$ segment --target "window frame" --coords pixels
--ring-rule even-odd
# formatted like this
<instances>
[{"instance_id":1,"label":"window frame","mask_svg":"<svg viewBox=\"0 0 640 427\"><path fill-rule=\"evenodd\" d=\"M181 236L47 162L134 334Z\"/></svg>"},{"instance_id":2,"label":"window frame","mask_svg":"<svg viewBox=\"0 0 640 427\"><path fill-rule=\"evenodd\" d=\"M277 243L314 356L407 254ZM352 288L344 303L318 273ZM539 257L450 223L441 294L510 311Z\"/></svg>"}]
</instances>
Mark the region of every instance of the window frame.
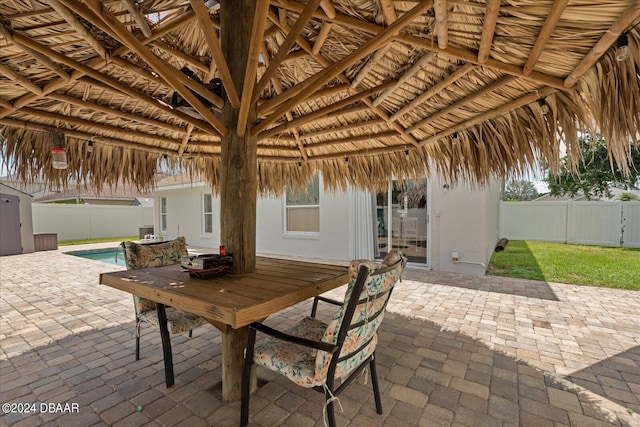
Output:
<instances>
[{"instance_id":1,"label":"window frame","mask_svg":"<svg viewBox=\"0 0 640 427\"><path fill-rule=\"evenodd\" d=\"M201 202L201 232L203 237L213 237L213 198L212 193L202 193ZM207 223L206 223L208 217L210 218L211 226L211 231L207 232L206 229ZM208 213L206 210L206 200L207 196L209 199L209 204L210 210Z\"/></svg>"},{"instance_id":2,"label":"window frame","mask_svg":"<svg viewBox=\"0 0 640 427\"><path fill-rule=\"evenodd\" d=\"M167 197L160 197L160 231L163 232L167 232L168 228L167 201Z\"/></svg>"},{"instance_id":3,"label":"window frame","mask_svg":"<svg viewBox=\"0 0 640 427\"><path fill-rule=\"evenodd\" d=\"M317 196L318 204L300 204L290 205L287 203L289 188L286 188L283 197L283 236L290 238L297 238L316 239L320 237L320 227L321 221L320 217L321 209L321 198L322 188L321 181L317 173L309 182L310 185L314 180L318 180L317 189L318 192ZM289 230L288 227L289 209L308 209L310 208L317 208L318 214L318 231L303 231Z\"/></svg>"}]
</instances>

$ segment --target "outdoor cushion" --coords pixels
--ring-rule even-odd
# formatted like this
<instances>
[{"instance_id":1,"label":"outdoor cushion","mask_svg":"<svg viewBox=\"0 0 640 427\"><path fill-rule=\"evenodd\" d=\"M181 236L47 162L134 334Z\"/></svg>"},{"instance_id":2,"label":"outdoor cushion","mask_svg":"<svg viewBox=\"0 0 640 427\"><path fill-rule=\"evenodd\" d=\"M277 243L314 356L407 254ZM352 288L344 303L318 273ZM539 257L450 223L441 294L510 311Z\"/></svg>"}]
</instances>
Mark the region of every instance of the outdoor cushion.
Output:
<instances>
[{"instance_id":1,"label":"outdoor cushion","mask_svg":"<svg viewBox=\"0 0 640 427\"><path fill-rule=\"evenodd\" d=\"M202 318L194 314L181 311L172 307L166 307L167 325L168 329L171 334L186 332L204 324L205 323ZM140 313L138 317L140 321L148 322L153 325L159 325L158 319L157 310L153 309Z\"/></svg>"}]
</instances>

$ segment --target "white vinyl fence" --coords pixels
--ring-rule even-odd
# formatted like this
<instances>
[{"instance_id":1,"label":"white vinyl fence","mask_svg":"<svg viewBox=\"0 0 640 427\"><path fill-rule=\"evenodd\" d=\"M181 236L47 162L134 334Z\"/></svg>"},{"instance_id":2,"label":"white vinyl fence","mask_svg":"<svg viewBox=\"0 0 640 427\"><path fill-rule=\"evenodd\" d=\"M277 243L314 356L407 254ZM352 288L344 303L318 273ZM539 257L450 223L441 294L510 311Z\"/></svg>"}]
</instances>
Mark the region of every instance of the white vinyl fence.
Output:
<instances>
[{"instance_id":1,"label":"white vinyl fence","mask_svg":"<svg viewBox=\"0 0 640 427\"><path fill-rule=\"evenodd\" d=\"M32 203L33 233L57 233L58 241L78 240L108 237L119 237L138 236L140 227L154 224L153 207L96 205L85 204L80 205Z\"/></svg>"},{"instance_id":2,"label":"white vinyl fence","mask_svg":"<svg viewBox=\"0 0 640 427\"><path fill-rule=\"evenodd\" d=\"M591 245L608 246L640 247L640 202L631 201L627 202L587 202L560 201L556 202L500 202L500 236L515 240L531 240Z\"/></svg>"}]
</instances>

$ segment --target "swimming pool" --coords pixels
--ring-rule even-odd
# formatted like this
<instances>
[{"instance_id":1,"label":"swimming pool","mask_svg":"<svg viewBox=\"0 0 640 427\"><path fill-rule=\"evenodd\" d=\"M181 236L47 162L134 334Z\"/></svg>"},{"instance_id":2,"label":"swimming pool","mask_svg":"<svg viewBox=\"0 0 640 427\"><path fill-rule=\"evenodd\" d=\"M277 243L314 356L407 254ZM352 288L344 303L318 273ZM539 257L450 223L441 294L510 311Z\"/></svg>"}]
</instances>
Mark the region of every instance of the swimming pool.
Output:
<instances>
[{"instance_id":1,"label":"swimming pool","mask_svg":"<svg viewBox=\"0 0 640 427\"><path fill-rule=\"evenodd\" d=\"M125 267L126 266L123 253L122 248L119 247L115 248L103 248L99 249L89 250L74 251L66 252L66 254L80 257L104 262L121 266Z\"/></svg>"}]
</instances>

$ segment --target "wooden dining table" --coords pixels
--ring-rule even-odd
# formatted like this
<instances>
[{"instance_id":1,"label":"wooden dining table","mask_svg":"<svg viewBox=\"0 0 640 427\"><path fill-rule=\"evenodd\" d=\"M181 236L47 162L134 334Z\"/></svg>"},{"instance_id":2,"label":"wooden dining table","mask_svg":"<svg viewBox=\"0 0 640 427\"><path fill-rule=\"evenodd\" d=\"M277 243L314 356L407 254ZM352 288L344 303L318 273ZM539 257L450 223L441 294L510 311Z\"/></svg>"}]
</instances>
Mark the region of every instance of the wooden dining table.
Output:
<instances>
[{"instance_id":1,"label":"wooden dining table","mask_svg":"<svg viewBox=\"0 0 640 427\"><path fill-rule=\"evenodd\" d=\"M256 257L256 271L248 273L228 274L209 279L194 278L178 264L167 266L104 273L100 275L100 283L142 297L201 316L218 329L222 335L222 396L225 401L239 400L244 355L249 323L261 321L269 316L295 304L348 283L348 270L347 266L265 257ZM251 384L255 388L255 374Z\"/></svg>"}]
</instances>

